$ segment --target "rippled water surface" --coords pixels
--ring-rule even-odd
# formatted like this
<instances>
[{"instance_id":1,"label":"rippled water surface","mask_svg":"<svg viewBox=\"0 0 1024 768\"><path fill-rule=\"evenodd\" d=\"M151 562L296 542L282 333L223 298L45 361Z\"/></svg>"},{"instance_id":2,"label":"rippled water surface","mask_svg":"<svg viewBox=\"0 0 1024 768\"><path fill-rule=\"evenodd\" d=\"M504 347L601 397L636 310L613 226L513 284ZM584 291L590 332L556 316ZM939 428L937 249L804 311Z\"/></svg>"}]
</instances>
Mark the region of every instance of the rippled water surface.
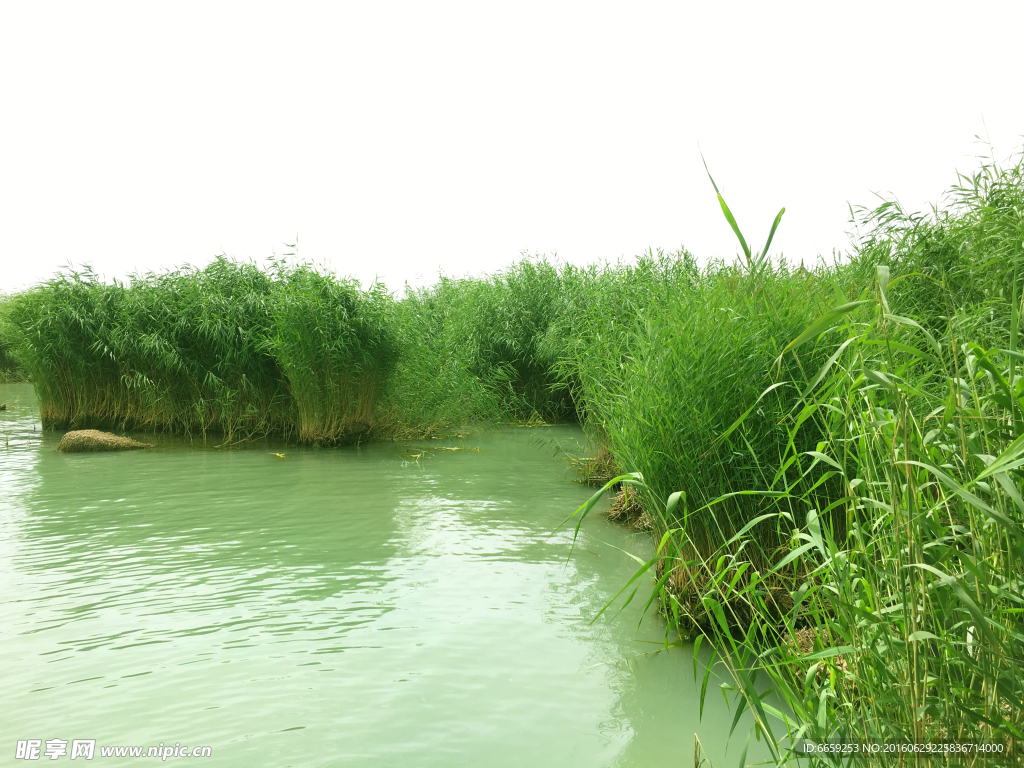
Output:
<instances>
[{"instance_id":1,"label":"rippled water surface","mask_svg":"<svg viewBox=\"0 0 1024 768\"><path fill-rule=\"evenodd\" d=\"M221 448L156 436L154 450L105 454L56 454L59 434L41 431L30 385L0 385L0 473L0 663L3 703L0 754L12 757L18 739L95 739L98 745L209 744L213 753L201 765L346 766L645 766L690 763L695 730L718 765L736 765L744 742L735 737L725 757L725 736L731 723L719 692L711 690L701 723L689 649L656 650L665 630L657 615L643 619L631 607L615 619L590 620L623 585L637 565L619 549L644 556L651 543L596 514L587 519L570 558L570 534L550 532L592 492L576 483L554 444L578 451L583 436L576 428L513 429L476 435L462 444L480 451L437 451L442 443L382 444L328 451L258 444Z\"/></svg>"}]
</instances>

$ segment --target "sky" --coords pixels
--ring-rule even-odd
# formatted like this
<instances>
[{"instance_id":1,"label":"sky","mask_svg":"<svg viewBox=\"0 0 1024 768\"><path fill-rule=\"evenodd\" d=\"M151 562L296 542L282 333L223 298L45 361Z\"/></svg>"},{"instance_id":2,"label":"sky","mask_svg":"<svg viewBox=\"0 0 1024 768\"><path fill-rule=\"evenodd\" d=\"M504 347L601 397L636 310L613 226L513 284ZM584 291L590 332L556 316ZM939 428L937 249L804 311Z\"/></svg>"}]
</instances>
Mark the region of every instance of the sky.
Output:
<instances>
[{"instance_id":1,"label":"sky","mask_svg":"<svg viewBox=\"0 0 1024 768\"><path fill-rule=\"evenodd\" d=\"M849 247L849 208L895 194L909 209L925 209L986 153L1006 157L1024 147L1024 100L1020 96L1020 30L1024 28L1024 2L709 3L705 2L381 2L281 3L3 3L0 19L0 291L16 291L46 279L65 265L89 265L105 279L208 262L218 254L260 262L298 242L298 256L368 284L378 278L394 291L433 282L439 273L457 276L497 271L528 253L579 264L627 259L647 250L687 248L701 260L734 258L737 248L702 164L704 158L749 241L762 244L778 208L787 209L771 251L808 264Z\"/></svg>"}]
</instances>

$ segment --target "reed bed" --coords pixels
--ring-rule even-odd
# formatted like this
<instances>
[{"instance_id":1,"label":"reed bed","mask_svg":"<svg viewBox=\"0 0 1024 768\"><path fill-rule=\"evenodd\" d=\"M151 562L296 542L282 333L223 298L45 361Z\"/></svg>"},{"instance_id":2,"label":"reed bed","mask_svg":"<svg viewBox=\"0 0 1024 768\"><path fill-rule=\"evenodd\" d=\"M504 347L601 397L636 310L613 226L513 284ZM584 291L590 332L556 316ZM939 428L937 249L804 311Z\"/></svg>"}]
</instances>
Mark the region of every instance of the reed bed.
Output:
<instances>
[{"instance_id":1,"label":"reed bed","mask_svg":"<svg viewBox=\"0 0 1024 768\"><path fill-rule=\"evenodd\" d=\"M63 274L13 299L5 312L20 358L36 386L44 425L59 428L84 427L163 430L194 435L219 434L231 439L276 433L307 442L339 442L365 433L371 425L374 400L397 355L388 322L388 298L377 292L366 293L304 265L292 267L280 262L269 271L219 258L206 268L137 276L128 284L104 284L88 271Z\"/></svg>"},{"instance_id":2,"label":"reed bed","mask_svg":"<svg viewBox=\"0 0 1024 768\"><path fill-rule=\"evenodd\" d=\"M647 605L659 604L677 632L712 642L732 678L722 689L737 702L736 719L747 710L778 764L1004 766L1024 764L1024 477L1024 387L1018 343L1024 257L1024 175L1019 161L1008 169L989 163L953 188L948 207L930 217L906 214L893 202L858 215L865 236L850 262L825 274L836 298L801 330L789 331L768 370L784 371L788 357L800 371L789 388L774 382L746 400L750 407L714 441L740 436L762 403L778 392L775 437L750 443L749 461L764 472L742 475L748 487L695 496L682 480L670 495L656 478L634 472L612 479L635 489L659 522L657 551L623 590L634 589L650 568L658 578ZM738 531L734 503L740 498L759 499ZM728 467L727 455L708 452L707 443L696 443L688 452ZM739 365L744 353L725 343L716 352ZM843 744L896 752L835 751ZM760 533L766 526L784 540L779 544ZM597 496L577 512L581 518L597 503ZM819 746L808 754L798 747L805 741Z\"/></svg>"},{"instance_id":3,"label":"reed bed","mask_svg":"<svg viewBox=\"0 0 1024 768\"><path fill-rule=\"evenodd\" d=\"M268 306L272 286L266 274L252 267L219 259L204 270L183 269L169 273L139 276L129 284L104 284L88 271L61 275L17 297L7 314L17 333L21 357L39 393L42 420L46 426L169 430L188 434L266 432L280 425L285 387L275 361L263 348L270 321Z\"/></svg>"}]
</instances>

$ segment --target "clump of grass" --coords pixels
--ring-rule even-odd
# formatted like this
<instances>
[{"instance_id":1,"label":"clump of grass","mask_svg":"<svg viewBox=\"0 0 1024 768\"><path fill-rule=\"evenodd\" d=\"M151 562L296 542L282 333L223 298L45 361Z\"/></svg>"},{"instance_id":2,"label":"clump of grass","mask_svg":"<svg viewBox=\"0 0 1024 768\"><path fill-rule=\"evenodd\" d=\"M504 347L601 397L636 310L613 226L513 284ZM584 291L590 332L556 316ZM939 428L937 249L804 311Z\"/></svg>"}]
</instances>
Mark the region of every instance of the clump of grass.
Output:
<instances>
[{"instance_id":1,"label":"clump of grass","mask_svg":"<svg viewBox=\"0 0 1024 768\"><path fill-rule=\"evenodd\" d=\"M469 424L491 424L506 420L506 409L503 405L501 372L482 379L475 371L475 353L462 330L475 309L470 283L442 277L434 287L415 290L408 288L403 299L394 306L393 323L400 351L393 370L379 401L375 417L382 434L393 437L410 438L446 435L461 431Z\"/></svg>"},{"instance_id":2,"label":"clump of grass","mask_svg":"<svg viewBox=\"0 0 1024 768\"><path fill-rule=\"evenodd\" d=\"M534 425L576 420L576 404L556 365L564 345L557 332L564 327L563 317L567 309L566 273L543 259L524 259L503 272L477 279L441 277L433 287L407 291L395 308L396 332L401 338L399 359L382 399L379 420L393 424L390 433L405 436L441 434L462 429L468 424L512 423Z\"/></svg>"},{"instance_id":3,"label":"clump of grass","mask_svg":"<svg viewBox=\"0 0 1024 768\"><path fill-rule=\"evenodd\" d=\"M303 442L337 442L363 434L372 429L375 400L394 363L397 351L390 320L391 298L378 289L363 293L354 285L327 276L306 265L277 264L272 272L218 258L209 267L137 276L128 284L104 284L89 272L63 274L13 299L5 312L23 362L36 383L44 425L58 427L103 427L158 429L191 434L221 433L229 439L272 433L295 437Z\"/></svg>"},{"instance_id":4,"label":"clump of grass","mask_svg":"<svg viewBox=\"0 0 1024 768\"><path fill-rule=\"evenodd\" d=\"M1024 587L1019 576L1024 566L1024 506L1019 469L1023 452L1020 376L1011 373L1017 350L985 348L949 333L945 338L931 337L916 320L895 314L886 301L887 274L881 267L874 323L847 324L842 330L850 342L822 378L808 406L828 426L826 442L803 457L830 466L842 483L845 494L832 502L847 515L847 536L824 524L807 495L783 488L808 510L805 519L786 517L793 543L772 569L758 569L748 556L726 548L727 565L715 574L715 588L704 590L702 608L725 619L708 633L725 649L736 680L735 692L763 718L764 704L749 683L767 673L792 714L783 716L785 731L816 742L931 743L945 740L999 745L1000 755L959 756L959 764L1016 764L1024 737L1024 637L1020 634ZM769 609L764 596L774 573L790 571L798 578L793 593L798 606L781 617ZM803 624L813 636L813 649L800 649L785 641ZM731 630L737 617L727 615L738 602L744 605L748 631L739 637ZM779 732L769 733L767 719L759 723L782 757L787 753ZM737 587L726 587L742 568L748 575ZM669 594L673 609L683 608Z\"/></svg>"},{"instance_id":5,"label":"clump of grass","mask_svg":"<svg viewBox=\"0 0 1024 768\"><path fill-rule=\"evenodd\" d=\"M575 420L576 408L569 389L561 380L555 367L563 348L563 342L558 335L559 321L567 311L565 275L545 260L524 259L498 274L475 284L471 325L463 331L474 351L473 371L503 392L505 409L515 420L551 423Z\"/></svg>"},{"instance_id":6,"label":"clump of grass","mask_svg":"<svg viewBox=\"0 0 1024 768\"><path fill-rule=\"evenodd\" d=\"M399 353L398 342L391 323L391 298L377 284L364 293L355 282L340 281L307 265L288 268L282 263L279 267L271 302L271 332L266 346L286 379L296 413L295 429L299 440L308 443L335 443L365 436L374 429L374 408L379 394L390 374Z\"/></svg>"}]
</instances>

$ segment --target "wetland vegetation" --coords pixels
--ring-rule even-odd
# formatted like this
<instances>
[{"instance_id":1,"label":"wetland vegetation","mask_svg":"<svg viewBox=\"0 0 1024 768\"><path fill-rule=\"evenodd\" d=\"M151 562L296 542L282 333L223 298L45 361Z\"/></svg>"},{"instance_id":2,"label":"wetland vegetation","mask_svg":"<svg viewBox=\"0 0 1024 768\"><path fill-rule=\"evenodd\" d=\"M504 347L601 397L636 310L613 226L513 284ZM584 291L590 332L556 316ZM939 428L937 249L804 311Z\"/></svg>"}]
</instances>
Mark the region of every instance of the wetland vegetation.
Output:
<instances>
[{"instance_id":1,"label":"wetland vegetation","mask_svg":"<svg viewBox=\"0 0 1024 768\"><path fill-rule=\"evenodd\" d=\"M65 273L0 303L0 369L34 382L45 427L166 431L233 442L267 434L318 445L451 434L474 425L580 421L600 459L586 465L607 483L575 516L578 523L612 487L626 487L620 514L651 529L658 549L625 587L624 597L646 589L644 575L653 570L657 584L640 598L662 608L668 630L713 645L729 671L737 715L748 710L777 762L796 760L793 741L999 744L1000 753L932 756L948 765L1011 764L1024 758L1024 501L1021 494L1024 459L1024 358L1018 343L1024 269L1024 164L1005 165L986 163L952 187L944 205L927 215L907 213L894 201L855 211L856 247L833 261L807 265L769 256L770 243L752 249L721 196L722 209L742 248L737 262L702 264L688 252L649 252L630 263L582 268L527 258L488 278L441 278L434 286L391 296L379 285L366 290L309 265L275 261L267 269L227 260L107 285L87 271ZM781 705L764 699L766 677ZM921 757L903 753L892 760L920 764Z\"/></svg>"}]
</instances>

